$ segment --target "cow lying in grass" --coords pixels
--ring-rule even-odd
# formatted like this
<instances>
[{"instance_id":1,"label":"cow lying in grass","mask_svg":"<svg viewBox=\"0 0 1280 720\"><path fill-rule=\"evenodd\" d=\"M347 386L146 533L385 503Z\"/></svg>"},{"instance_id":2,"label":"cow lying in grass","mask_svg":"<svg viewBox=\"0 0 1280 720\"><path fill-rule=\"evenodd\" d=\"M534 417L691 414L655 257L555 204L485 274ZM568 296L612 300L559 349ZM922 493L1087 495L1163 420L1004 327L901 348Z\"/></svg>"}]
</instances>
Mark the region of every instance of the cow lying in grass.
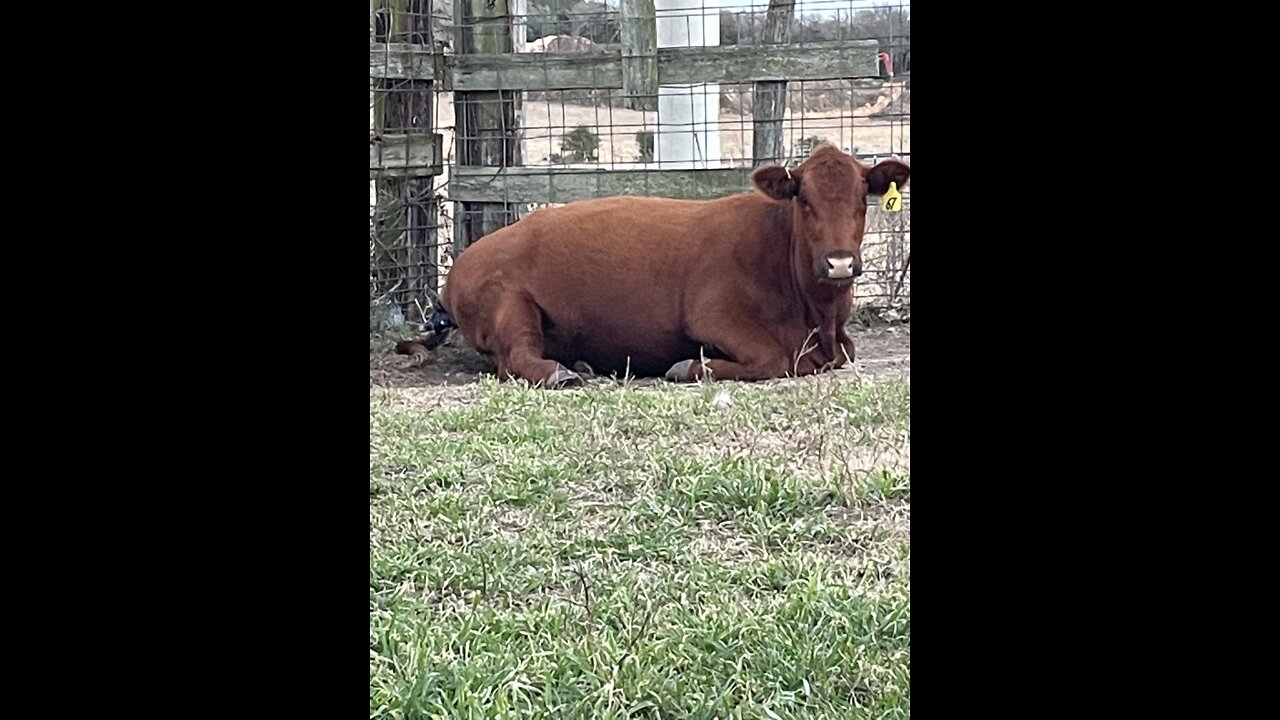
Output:
<instances>
[{"instance_id":1,"label":"cow lying in grass","mask_svg":"<svg viewBox=\"0 0 1280 720\"><path fill-rule=\"evenodd\" d=\"M883 195L892 183L903 189L909 180L910 166L894 159L867 166L830 145L821 145L798 167L764 166L753 172L754 191L709 201L626 196L589 200L539 210L475 242L455 259L437 311L437 332L449 324L458 328L472 347L494 359L501 379L517 378L554 387L583 382L571 368L583 361L599 372L691 381L707 377L748 381L814 373L841 366L854 357L854 345L844 328L852 309L854 279L862 273L861 253L869 196Z\"/></svg>"}]
</instances>

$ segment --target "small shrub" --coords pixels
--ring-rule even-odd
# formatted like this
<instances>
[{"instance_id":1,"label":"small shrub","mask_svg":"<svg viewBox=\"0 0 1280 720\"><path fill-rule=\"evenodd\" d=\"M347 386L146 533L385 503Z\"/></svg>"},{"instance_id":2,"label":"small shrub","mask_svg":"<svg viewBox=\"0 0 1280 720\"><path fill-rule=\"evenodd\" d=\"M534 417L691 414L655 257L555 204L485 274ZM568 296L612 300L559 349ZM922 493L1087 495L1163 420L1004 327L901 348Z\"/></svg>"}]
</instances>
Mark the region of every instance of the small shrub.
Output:
<instances>
[{"instance_id":1,"label":"small shrub","mask_svg":"<svg viewBox=\"0 0 1280 720\"><path fill-rule=\"evenodd\" d=\"M653 131L645 130L635 133L635 137L639 145L639 161L644 162L652 162L654 158L654 147L655 137Z\"/></svg>"},{"instance_id":2,"label":"small shrub","mask_svg":"<svg viewBox=\"0 0 1280 720\"><path fill-rule=\"evenodd\" d=\"M600 144L600 138L586 126L580 125L562 137L560 145L562 153L558 162L553 155L553 162L573 163L594 162L598 160L598 151Z\"/></svg>"}]
</instances>

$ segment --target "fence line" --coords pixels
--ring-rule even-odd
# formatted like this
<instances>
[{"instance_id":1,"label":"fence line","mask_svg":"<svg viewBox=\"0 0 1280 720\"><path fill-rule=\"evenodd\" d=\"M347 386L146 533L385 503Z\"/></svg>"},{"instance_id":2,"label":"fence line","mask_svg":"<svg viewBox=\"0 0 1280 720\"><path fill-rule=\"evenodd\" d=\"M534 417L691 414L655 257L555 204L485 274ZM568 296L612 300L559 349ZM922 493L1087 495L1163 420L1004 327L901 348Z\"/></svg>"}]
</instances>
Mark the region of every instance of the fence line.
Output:
<instances>
[{"instance_id":1,"label":"fence line","mask_svg":"<svg viewBox=\"0 0 1280 720\"><path fill-rule=\"evenodd\" d=\"M767 162L798 162L818 140L831 142L870 164L891 156L910 161L910 63L909 2L869 9L863 0L777 0L743 9L718 8L714 0L618 0L618 5L546 0L370 0L371 303L386 316L417 323L429 305L427 290L441 287L453 258L472 242L540 206L621 193L707 199L750 189L750 170ZM855 291L860 306L910 304L910 185L898 214L869 209L862 275Z\"/></svg>"}]
</instances>

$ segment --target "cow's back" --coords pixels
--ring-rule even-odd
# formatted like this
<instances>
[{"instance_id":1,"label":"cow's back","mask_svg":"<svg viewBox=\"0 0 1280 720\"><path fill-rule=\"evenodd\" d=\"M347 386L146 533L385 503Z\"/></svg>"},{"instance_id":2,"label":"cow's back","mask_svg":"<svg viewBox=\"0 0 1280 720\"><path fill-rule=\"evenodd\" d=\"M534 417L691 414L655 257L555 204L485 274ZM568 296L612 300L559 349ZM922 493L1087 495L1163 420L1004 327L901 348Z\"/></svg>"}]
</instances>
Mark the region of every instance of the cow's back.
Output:
<instances>
[{"instance_id":1,"label":"cow's back","mask_svg":"<svg viewBox=\"0 0 1280 720\"><path fill-rule=\"evenodd\" d=\"M766 229L776 211L768 200L751 193L709 202L637 197L607 198L542 209L477 241L455 260L445 288L445 304L471 342L482 349L486 343L485 311L501 293L519 292L533 301L543 312L546 355L568 364L581 358L602 371L623 371L629 359L633 373L661 374L673 363L697 354L699 347L684 334L689 300L700 292L740 292L769 272L768 259L786 259L786 246L764 248Z\"/></svg>"}]
</instances>

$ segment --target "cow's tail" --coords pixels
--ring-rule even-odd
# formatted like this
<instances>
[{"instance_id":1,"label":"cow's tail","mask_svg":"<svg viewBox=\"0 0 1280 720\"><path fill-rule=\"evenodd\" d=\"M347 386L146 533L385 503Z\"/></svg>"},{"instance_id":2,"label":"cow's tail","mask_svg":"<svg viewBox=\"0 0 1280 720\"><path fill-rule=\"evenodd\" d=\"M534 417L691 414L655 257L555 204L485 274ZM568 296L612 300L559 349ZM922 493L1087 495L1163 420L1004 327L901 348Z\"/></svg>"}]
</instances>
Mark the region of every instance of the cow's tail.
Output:
<instances>
[{"instance_id":1,"label":"cow's tail","mask_svg":"<svg viewBox=\"0 0 1280 720\"><path fill-rule=\"evenodd\" d=\"M439 294L427 288L427 294L434 307L430 317L426 320L432 333L424 338L416 340L398 341L395 347L396 353L413 356L412 364L421 364L427 360L428 353L441 345L446 338L449 331L458 327L452 316L444 306Z\"/></svg>"}]
</instances>

